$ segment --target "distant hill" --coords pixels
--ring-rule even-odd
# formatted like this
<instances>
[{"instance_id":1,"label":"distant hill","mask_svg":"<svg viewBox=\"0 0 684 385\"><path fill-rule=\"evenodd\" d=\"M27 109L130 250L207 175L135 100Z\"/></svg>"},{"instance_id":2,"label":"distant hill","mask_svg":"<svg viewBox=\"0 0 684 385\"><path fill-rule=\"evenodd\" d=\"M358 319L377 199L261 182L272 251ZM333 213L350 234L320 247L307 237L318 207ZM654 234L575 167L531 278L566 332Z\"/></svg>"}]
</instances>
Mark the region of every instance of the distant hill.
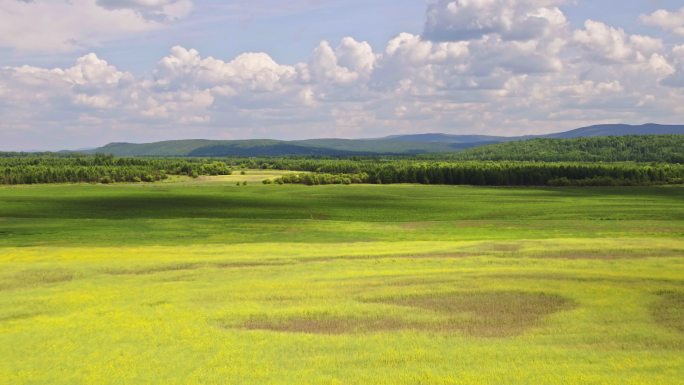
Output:
<instances>
[{"instance_id":1,"label":"distant hill","mask_svg":"<svg viewBox=\"0 0 684 385\"><path fill-rule=\"evenodd\" d=\"M459 153L444 155L451 160L481 160L504 161L535 161L550 162L565 161L572 162L576 161L595 162L622 162L626 161L641 162L655 162L684 163L684 135L627 135L603 137L598 136L566 139L540 138L523 141L501 143L474 148Z\"/></svg>"},{"instance_id":2,"label":"distant hill","mask_svg":"<svg viewBox=\"0 0 684 385\"><path fill-rule=\"evenodd\" d=\"M258 140L237 140L233 141L211 140L179 140L140 144L128 143L111 143L102 147L86 151L84 153L104 153L119 156L183 156L206 157L237 156L281 156L290 155L343 156L385 154L391 155L415 154L445 152L452 152L486 143L460 143L418 142L384 139L315 139L296 141Z\"/></svg>"},{"instance_id":3,"label":"distant hill","mask_svg":"<svg viewBox=\"0 0 684 385\"><path fill-rule=\"evenodd\" d=\"M542 137L561 139L586 137L609 136L642 135L664 135L673 134L684 135L684 125L662 125L651 123L637 126L621 124L617 124L597 125L575 129L570 131L547 135Z\"/></svg>"},{"instance_id":4,"label":"distant hill","mask_svg":"<svg viewBox=\"0 0 684 385\"><path fill-rule=\"evenodd\" d=\"M104 153L120 156L185 156L208 157L233 156L284 156L288 155L315 156L391 155L408 155L455 152L498 143L522 141L537 138L560 139L605 136L684 134L684 125L664 125L650 124L635 126L616 124L585 127L570 131L546 135L509 137L480 135L451 135L438 133L390 136L376 139L316 139L288 141L264 139L246 140L208 140L200 139L167 141L140 144L130 143L111 143L102 147L80 152L91 153Z\"/></svg>"},{"instance_id":5,"label":"distant hill","mask_svg":"<svg viewBox=\"0 0 684 385\"><path fill-rule=\"evenodd\" d=\"M426 134L420 134L400 135L390 136L381 139L389 139L402 142L441 143L459 143L463 144L470 143L499 142L513 140L517 140L524 137L508 137L498 136L476 135L453 135L438 133L430 133Z\"/></svg>"}]
</instances>

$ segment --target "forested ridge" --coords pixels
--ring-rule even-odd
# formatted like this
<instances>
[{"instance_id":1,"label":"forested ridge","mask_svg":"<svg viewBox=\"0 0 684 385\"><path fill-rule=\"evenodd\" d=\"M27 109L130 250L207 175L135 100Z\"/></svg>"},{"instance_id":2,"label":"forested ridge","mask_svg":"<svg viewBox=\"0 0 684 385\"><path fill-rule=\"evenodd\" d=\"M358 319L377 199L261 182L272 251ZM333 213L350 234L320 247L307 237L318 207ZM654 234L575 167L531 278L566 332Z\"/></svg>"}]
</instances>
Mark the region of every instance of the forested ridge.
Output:
<instances>
[{"instance_id":1,"label":"forested ridge","mask_svg":"<svg viewBox=\"0 0 684 385\"><path fill-rule=\"evenodd\" d=\"M548 139L544 138L493 144L470 149L457 153L439 156L432 156L432 158L444 158L452 160L476 160L539 161L554 162L558 161L581 162L655 162L684 163L684 135L648 135L646 136L618 136L564 139Z\"/></svg>"},{"instance_id":2,"label":"forested ridge","mask_svg":"<svg viewBox=\"0 0 684 385\"><path fill-rule=\"evenodd\" d=\"M108 153L118 156L221 157L240 156L244 157L279 156L318 156L407 155L449 153L471 148L477 148L493 143L497 143L529 140L533 136L520 136L514 137L479 135L459 135L436 133L395 135L380 138L360 139L317 139L295 140L260 139L234 140L215 140L201 139L175 140L147 143L112 143L85 152L92 154L99 153ZM638 126L618 125L600 125L580 128L574 130L538 136L538 138L568 139L572 138L615 137L633 136L684 135L684 126L648 124ZM575 158L557 159L533 159L541 160L592 161L614 161L619 159ZM629 161L669 161L664 159L639 159L625 158L618 160ZM505 160L533 160L515 158Z\"/></svg>"},{"instance_id":3,"label":"forested ridge","mask_svg":"<svg viewBox=\"0 0 684 385\"><path fill-rule=\"evenodd\" d=\"M329 184L338 183L361 183L384 184L400 183L494 185L633 185L680 184L684 182L684 135L659 135L651 136L598 137L573 139L537 139L491 145L458 153L428 154L417 156L365 156L325 157L321 156L197 158L133 157L118 157L100 154L93 155L69 153L0 153L0 184L62 183L79 182L102 183L125 182L152 182L166 179L170 175L184 175L193 177L201 175L226 175L236 168L291 170L292 174L276 179L275 183Z\"/></svg>"}]
</instances>

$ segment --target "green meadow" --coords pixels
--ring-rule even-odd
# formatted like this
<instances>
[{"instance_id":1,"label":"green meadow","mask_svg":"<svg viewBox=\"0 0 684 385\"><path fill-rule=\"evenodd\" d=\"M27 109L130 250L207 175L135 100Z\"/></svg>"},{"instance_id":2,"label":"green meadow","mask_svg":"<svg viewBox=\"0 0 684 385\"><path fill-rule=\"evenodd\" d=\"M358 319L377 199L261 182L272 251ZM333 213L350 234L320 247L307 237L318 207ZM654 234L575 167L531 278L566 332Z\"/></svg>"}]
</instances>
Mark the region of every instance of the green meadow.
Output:
<instances>
[{"instance_id":1,"label":"green meadow","mask_svg":"<svg viewBox=\"0 0 684 385\"><path fill-rule=\"evenodd\" d=\"M278 176L278 172L258 175L249 170L245 176L171 180L163 183L95 185L73 184L0 187L0 384L498 384L684 384L684 187L509 188L424 185L262 185L259 180Z\"/></svg>"}]
</instances>

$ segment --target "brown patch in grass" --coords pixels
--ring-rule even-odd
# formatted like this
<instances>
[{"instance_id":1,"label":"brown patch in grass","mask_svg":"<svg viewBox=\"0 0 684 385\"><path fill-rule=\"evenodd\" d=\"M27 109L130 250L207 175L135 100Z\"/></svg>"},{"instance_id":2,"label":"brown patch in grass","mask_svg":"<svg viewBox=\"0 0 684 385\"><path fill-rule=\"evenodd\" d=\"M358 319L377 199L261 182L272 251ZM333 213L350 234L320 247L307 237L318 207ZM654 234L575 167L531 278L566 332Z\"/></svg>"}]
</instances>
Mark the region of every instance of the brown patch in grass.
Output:
<instances>
[{"instance_id":1,"label":"brown patch in grass","mask_svg":"<svg viewBox=\"0 0 684 385\"><path fill-rule=\"evenodd\" d=\"M36 270L29 270L20 272L3 281L0 281L0 291L5 290L9 290L29 288L42 286L71 281L76 276L73 272L61 269L40 269Z\"/></svg>"},{"instance_id":2,"label":"brown patch in grass","mask_svg":"<svg viewBox=\"0 0 684 385\"><path fill-rule=\"evenodd\" d=\"M170 303L167 301L153 301L155 302L144 303L145 306L152 307L156 307L166 305Z\"/></svg>"},{"instance_id":3,"label":"brown patch in grass","mask_svg":"<svg viewBox=\"0 0 684 385\"><path fill-rule=\"evenodd\" d=\"M515 253L520 251L522 247L520 244L514 243L505 243L494 242L490 243L483 243L478 245L474 247L474 251L489 253Z\"/></svg>"},{"instance_id":4,"label":"brown patch in grass","mask_svg":"<svg viewBox=\"0 0 684 385\"><path fill-rule=\"evenodd\" d=\"M420 230L429 228L433 226L435 224L432 222L405 222L401 224L401 228L408 230Z\"/></svg>"},{"instance_id":5,"label":"brown patch in grass","mask_svg":"<svg viewBox=\"0 0 684 385\"><path fill-rule=\"evenodd\" d=\"M651 306L651 312L657 323L664 326L678 331L684 334L684 292L672 291L662 291L657 293L660 299Z\"/></svg>"},{"instance_id":6,"label":"brown patch in grass","mask_svg":"<svg viewBox=\"0 0 684 385\"><path fill-rule=\"evenodd\" d=\"M462 258L470 257L476 254L465 252L448 252L446 253L427 253L405 254L368 255L346 256L333 256L319 257L303 258L298 260L298 263L324 262L344 260L367 260L390 259L439 259Z\"/></svg>"},{"instance_id":7,"label":"brown patch in grass","mask_svg":"<svg viewBox=\"0 0 684 385\"><path fill-rule=\"evenodd\" d=\"M468 335L480 337L503 337L517 335L539 324L544 316L573 307L573 302L563 297L554 294L507 291L499 292L460 292L438 295L399 298L381 301L387 303L433 311L448 316L448 320L431 326L438 331L460 331Z\"/></svg>"},{"instance_id":8,"label":"brown patch in grass","mask_svg":"<svg viewBox=\"0 0 684 385\"><path fill-rule=\"evenodd\" d=\"M161 265L147 266L149 267L126 268L114 269L112 268L103 270L106 274L115 275L144 275L151 274L174 271L188 270L192 270L200 268L201 264L185 263L179 264Z\"/></svg>"},{"instance_id":9,"label":"brown patch in grass","mask_svg":"<svg viewBox=\"0 0 684 385\"><path fill-rule=\"evenodd\" d=\"M651 351L656 350L684 350L684 339L672 338L655 338L646 336L638 339L631 339L627 342L620 340L607 338L603 339L599 339L589 342L583 342L572 344L574 348L582 350L599 351L605 352L625 350L627 346L632 351L647 350Z\"/></svg>"},{"instance_id":10,"label":"brown patch in grass","mask_svg":"<svg viewBox=\"0 0 684 385\"><path fill-rule=\"evenodd\" d=\"M250 319L242 325L243 328L251 330L266 330L296 333L318 334L337 335L341 334L386 331L402 329L406 328L410 325L399 319L380 317L351 317L347 318L325 314L315 314L312 315L293 317L281 319L272 319L267 317Z\"/></svg>"},{"instance_id":11,"label":"brown patch in grass","mask_svg":"<svg viewBox=\"0 0 684 385\"><path fill-rule=\"evenodd\" d=\"M342 316L323 313L281 318L257 317L238 325L232 326L252 330L267 330L283 332L336 335L341 334L402 330L412 330L449 333L460 332L473 337L506 337L518 335L531 328L539 325L544 316L572 308L575 304L570 300L553 294L506 291L499 292L460 292L428 296L395 298L369 301L371 302L403 306L437 313L442 317L429 321L409 321L404 319L380 316ZM221 325L227 328L231 325Z\"/></svg>"},{"instance_id":12,"label":"brown patch in grass","mask_svg":"<svg viewBox=\"0 0 684 385\"><path fill-rule=\"evenodd\" d=\"M208 265L209 267L222 268L241 268L258 267L281 266L293 264L292 262L288 261L266 261L262 262L250 261L236 261L234 262L226 262L212 263Z\"/></svg>"},{"instance_id":13,"label":"brown patch in grass","mask_svg":"<svg viewBox=\"0 0 684 385\"><path fill-rule=\"evenodd\" d=\"M241 261L237 261L233 262L201 263L183 263L164 265L156 265L144 267L118 268L113 268L105 269L104 273L112 275L144 275L168 272L196 270L203 268L218 268L222 269L235 268L262 267L263 266L278 266L290 264L292 262L284 261L263 262Z\"/></svg>"},{"instance_id":14,"label":"brown patch in grass","mask_svg":"<svg viewBox=\"0 0 684 385\"><path fill-rule=\"evenodd\" d=\"M491 274L483 275L482 278L492 279L533 280L547 280L596 283L597 282L606 282L622 284L649 283L663 283L665 284L680 283L680 280L670 279L665 278L659 279L653 278L606 276L597 275L595 276L566 274L562 273L511 273L509 274Z\"/></svg>"},{"instance_id":15,"label":"brown patch in grass","mask_svg":"<svg viewBox=\"0 0 684 385\"><path fill-rule=\"evenodd\" d=\"M24 312L22 313L18 313L6 315L0 315L0 322L12 321L28 319L41 315L45 314L47 313L41 312Z\"/></svg>"},{"instance_id":16,"label":"brown patch in grass","mask_svg":"<svg viewBox=\"0 0 684 385\"><path fill-rule=\"evenodd\" d=\"M271 261L261 262L239 261L233 262L198 263L180 263L167 265L139 266L127 268L112 268L104 269L103 272L110 275L143 275L163 273L197 270L204 268L229 269L233 268L237 269L244 268L270 266L283 266L293 263L286 261ZM170 282L177 279L169 278ZM189 276L185 275L184 278Z\"/></svg>"},{"instance_id":17,"label":"brown patch in grass","mask_svg":"<svg viewBox=\"0 0 684 385\"><path fill-rule=\"evenodd\" d=\"M423 286L427 285L448 284L452 284L457 281L455 279L435 278L431 278L408 278L400 279L393 281L385 283L391 286Z\"/></svg>"},{"instance_id":18,"label":"brown patch in grass","mask_svg":"<svg viewBox=\"0 0 684 385\"><path fill-rule=\"evenodd\" d=\"M651 258L660 257L669 257L681 255L681 250L671 249L627 249L623 250L556 250L545 252L532 252L524 255L529 258L566 259L591 259L602 260L625 259Z\"/></svg>"},{"instance_id":19,"label":"brown patch in grass","mask_svg":"<svg viewBox=\"0 0 684 385\"><path fill-rule=\"evenodd\" d=\"M396 258L419 259L432 259L430 258L439 259L464 258L471 257L475 255L475 254L471 252L461 251L454 251L456 252L433 253L424 254L408 255L404 255L392 256L389 258Z\"/></svg>"}]
</instances>

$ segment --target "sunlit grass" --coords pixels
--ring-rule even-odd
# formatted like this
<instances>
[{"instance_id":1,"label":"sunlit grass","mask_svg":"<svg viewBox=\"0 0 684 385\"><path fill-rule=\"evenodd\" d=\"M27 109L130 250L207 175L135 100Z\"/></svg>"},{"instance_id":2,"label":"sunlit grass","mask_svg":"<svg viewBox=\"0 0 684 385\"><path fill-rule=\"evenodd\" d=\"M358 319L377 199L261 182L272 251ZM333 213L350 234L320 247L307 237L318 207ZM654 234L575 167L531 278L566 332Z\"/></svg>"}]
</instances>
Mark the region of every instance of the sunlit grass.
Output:
<instances>
[{"instance_id":1,"label":"sunlit grass","mask_svg":"<svg viewBox=\"0 0 684 385\"><path fill-rule=\"evenodd\" d=\"M529 384L677 384L684 375L684 333L681 326L684 285L684 226L681 220L681 197L659 189L613 190L459 189L444 189L434 186L346 186L351 190L323 187L204 185L191 186L168 184L149 191L139 186L73 186L53 189L49 186L0 190L0 230L5 236L0 258L0 384ZM379 203L376 208L357 209L353 201L367 198ZM175 196L146 207L148 194ZM250 218L236 202L248 202L256 216ZM306 218L311 210L329 219ZM644 201L638 210L632 206L642 195ZM414 202L424 196L433 198L425 204ZM206 217L192 217L194 207ZM472 209L462 200L473 197ZM515 215L511 207L527 211Z\"/></svg>"},{"instance_id":2,"label":"sunlit grass","mask_svg":"<svg viewBox=\"0 0 684 385\"><path fill-rule=\"evenodd\" d=\"M244 169L236 169L229 175L205 176L201 176L194 178L183 176L168 176L170 177L162 182L165 184L172 183L176 185L180 183L190 185L224 184L229 183L237 184L246 182L248 185L257 184L261 184L265 180L273 180L293 171L278 170Z\"/></svg>"}]
</instances>

